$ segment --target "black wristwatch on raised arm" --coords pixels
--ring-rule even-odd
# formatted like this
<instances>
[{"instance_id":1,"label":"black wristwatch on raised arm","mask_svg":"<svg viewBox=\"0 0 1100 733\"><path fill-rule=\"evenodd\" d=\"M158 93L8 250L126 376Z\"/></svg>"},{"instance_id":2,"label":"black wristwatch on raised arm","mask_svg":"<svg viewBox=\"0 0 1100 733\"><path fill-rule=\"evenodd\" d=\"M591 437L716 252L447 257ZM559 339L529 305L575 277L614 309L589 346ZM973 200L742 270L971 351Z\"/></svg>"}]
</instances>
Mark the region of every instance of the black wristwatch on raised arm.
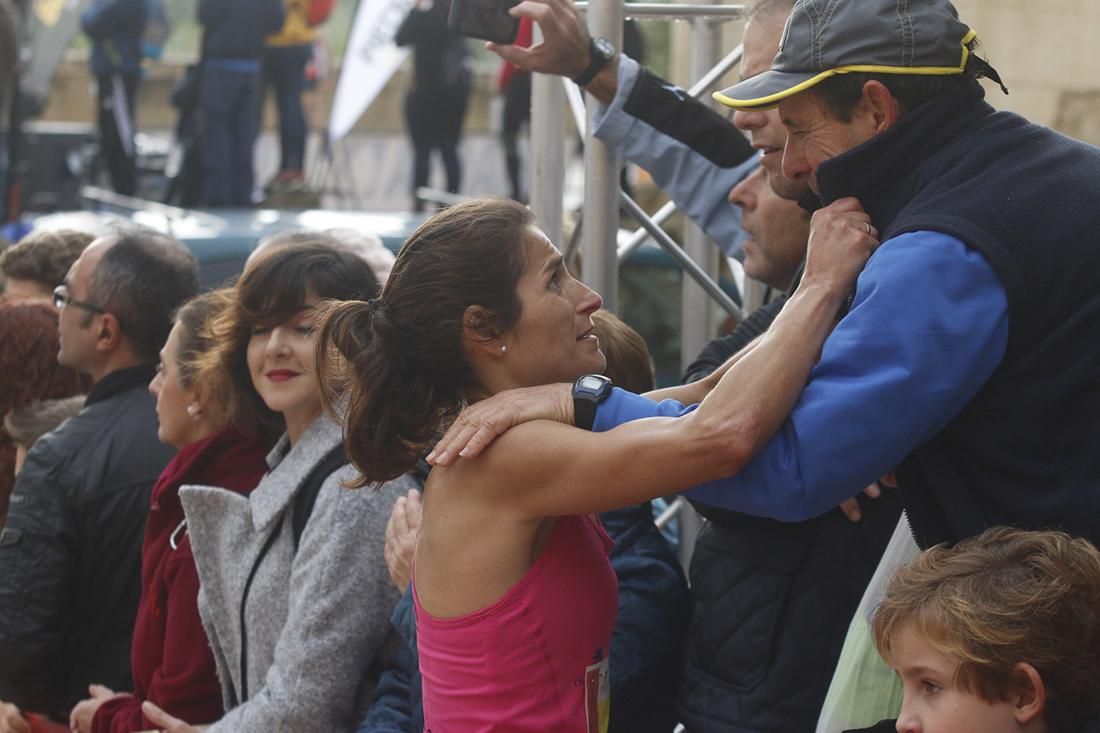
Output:
<instances>
[{"instance_id":1,"label":"black wristwatch on raised arm","mask_svg":"<svg viewBox=\"0 0 1100 733\"><path fill-rule=\"evenodd\" d=\"M594 423L597 406L607 399L613 387L611 380L605 376L597 374L588 374L577 379L572 388L572 392L574 411L574 426L590 431Z\"/></svg>"},{"instance_id":2,"label":"black wristwatch on raised arm","mask_svg":"<svg viewBox=\"0 0 1100 733\"><path fill-rule=\"evenodd\" d=\"M615 47L605 37L590 39L589 48L590 59L588 66L577 76L572 78L572 81L582 88L589 84L596 76L614 57L616 53Z\"/></svg>"}]
</instances>

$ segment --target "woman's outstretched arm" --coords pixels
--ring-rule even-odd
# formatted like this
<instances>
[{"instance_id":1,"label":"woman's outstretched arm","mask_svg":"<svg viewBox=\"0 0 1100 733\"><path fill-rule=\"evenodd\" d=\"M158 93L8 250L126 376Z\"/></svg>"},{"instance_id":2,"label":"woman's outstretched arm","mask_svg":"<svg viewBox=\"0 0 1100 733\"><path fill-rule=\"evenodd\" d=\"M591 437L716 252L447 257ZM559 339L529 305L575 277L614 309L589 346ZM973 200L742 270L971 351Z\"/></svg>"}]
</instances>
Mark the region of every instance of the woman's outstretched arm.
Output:
<instances>
[{"instance_id":1,"label":"woman's outstretched arm","mask_svg":"<svg viewBox=\"0 0 1100 733\"><path fill-rule=\"evenodd\" d=\"M456 464L455 469L477 473L470 479L500 487L503 498L526 516L549 516L607 510L735 474L778 429L798 399L839 309L877 241L867 233L866 218L856 201L848 199L822 210L811 238L809 262L801 287L759 343L728 370L698 410L681 418L653 418L630 423L598 435L543 421L522 426L504 434L484 456L485 466ZM602 487L599 495L590 490L593 486Z\"/></svg>"}]
</instances>

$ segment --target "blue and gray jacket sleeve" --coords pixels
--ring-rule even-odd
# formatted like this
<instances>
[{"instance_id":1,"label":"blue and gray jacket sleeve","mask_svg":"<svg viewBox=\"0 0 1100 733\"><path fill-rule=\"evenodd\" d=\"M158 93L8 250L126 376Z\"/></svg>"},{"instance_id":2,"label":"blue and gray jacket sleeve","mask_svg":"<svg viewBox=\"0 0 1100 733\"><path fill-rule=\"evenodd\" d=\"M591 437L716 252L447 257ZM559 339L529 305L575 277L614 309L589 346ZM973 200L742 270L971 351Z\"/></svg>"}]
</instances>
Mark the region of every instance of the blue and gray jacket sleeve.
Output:
<instances>
[{"instance_id":1,"label":"blue and gray jacket sleeve","mask_svg":"<svg viewBox=\"0 0 1100 733\"><path fill-rule=\"evenodd\" d=\"M728 201L729 190L760 164L745 137L717 112L690 96L685 91L644 69L634 60L622 54L618 74L618 92L611 104L600 109L594 120L593 131L596 137L619 150L626 159L648 171L657 185L730 256L741 256L743 234L739 209Z\"/></svg>"}]
</instances>

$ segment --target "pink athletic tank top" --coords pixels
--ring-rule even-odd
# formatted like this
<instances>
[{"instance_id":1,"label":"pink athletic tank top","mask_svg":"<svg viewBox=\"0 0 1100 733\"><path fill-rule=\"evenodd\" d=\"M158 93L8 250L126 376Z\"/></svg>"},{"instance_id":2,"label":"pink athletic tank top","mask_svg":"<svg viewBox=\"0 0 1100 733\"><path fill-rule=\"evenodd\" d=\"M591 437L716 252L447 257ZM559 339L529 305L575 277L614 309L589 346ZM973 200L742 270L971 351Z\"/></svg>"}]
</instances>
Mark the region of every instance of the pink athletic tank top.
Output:
<instances>
[{"instance_id":1,"label":"pink athletic tank top","mask_svg":"<svg viewBox=\"0 0 1100 733\"><path fill-rule=\"evenodd\" d=\"M617 581L607 556L613 543L595 518L587 516L560 517L548 542L536 562L517 583L492 605L458 618L438 619L424 612L414 591L420 671L423 679L423 705L426 733L484 733L495 731L514 733L606 733L609 715L609 658L611 634L617 611Z\"/></svg>"}]
</instances>

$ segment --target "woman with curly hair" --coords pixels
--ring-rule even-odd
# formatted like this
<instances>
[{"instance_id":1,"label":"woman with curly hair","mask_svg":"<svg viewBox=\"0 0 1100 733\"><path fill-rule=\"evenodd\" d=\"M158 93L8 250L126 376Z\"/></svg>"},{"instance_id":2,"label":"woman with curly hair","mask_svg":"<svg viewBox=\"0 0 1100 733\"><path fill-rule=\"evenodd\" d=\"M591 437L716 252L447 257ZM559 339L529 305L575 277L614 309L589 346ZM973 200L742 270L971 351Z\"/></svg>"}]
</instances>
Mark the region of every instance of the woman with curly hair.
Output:
<instances>
[{"instance_id":1,"label":"woman with curly hair","mask_svg":"<svg viewBox=\"0 0 1100 733\"><path fill-rule=\"evenodd\" d=\"M35 401L67 397L86 393L90 386L88 378L69 368L60 366L57 361L59 348L58 331L58 316L52 307L39 304L21 304L0 307L0 384L0 418ZM15 479L16 447L6 432L0 429L0 526L3 525Z\"/></svg>"}]
</instances>

